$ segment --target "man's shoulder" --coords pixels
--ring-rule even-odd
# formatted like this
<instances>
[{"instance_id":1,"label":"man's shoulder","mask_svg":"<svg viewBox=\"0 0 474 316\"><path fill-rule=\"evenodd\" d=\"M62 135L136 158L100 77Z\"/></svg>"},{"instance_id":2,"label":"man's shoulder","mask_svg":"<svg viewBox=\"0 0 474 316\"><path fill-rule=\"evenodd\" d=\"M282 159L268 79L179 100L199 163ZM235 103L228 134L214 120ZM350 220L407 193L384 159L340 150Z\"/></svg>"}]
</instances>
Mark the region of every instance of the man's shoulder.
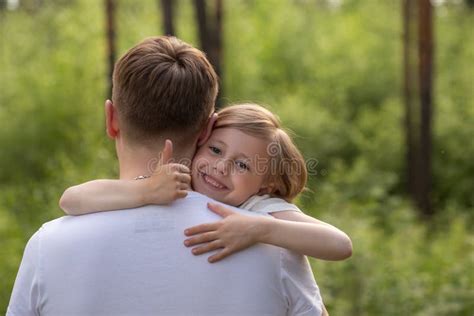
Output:
<instances>
[{"instance_id":1,"label":"man's shoulder","mask_svg":"<svg viewBox=\"0 0 474 316\"><path fill-rule=\"evenodd\" d=\"M63 216L58 218L57 218L44 223L41 226L37 231L36 233L44 233L49 231L53 231L64 224L64 223L73 218L78 216Z\"/></svg>"},{"instance_id":2,"label":"man's shoulder","mask_svg":"<svg viewBox=\"0 0 474 316\"><path fill-rule=\"evenodd\" d=\"M209 210L207 207L208 202L220 203L198 192L190 191L186 197L167 205L148 205L135 208L108 211L93 213L77 216L63 216L44 223L37 232L43 236L61 234L71 229L83 229L90 232L98 228L103 229L123 226L124 222L135 222L149 219L159 221L161 217L169 218L171 217L180 222L186 223L193 220L198 221L209 221L221 219L220 217ZM263 216L254 212L224 204L227 208L245 215L256 216Z\"/></svg>"}]
</instances>

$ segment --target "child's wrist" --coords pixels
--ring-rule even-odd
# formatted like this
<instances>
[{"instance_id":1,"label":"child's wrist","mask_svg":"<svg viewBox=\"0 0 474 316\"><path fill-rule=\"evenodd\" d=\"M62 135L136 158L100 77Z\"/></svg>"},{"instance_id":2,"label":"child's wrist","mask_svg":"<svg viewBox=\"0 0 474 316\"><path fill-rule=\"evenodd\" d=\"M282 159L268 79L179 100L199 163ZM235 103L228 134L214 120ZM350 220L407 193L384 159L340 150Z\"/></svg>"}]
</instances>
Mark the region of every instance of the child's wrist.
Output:
<instances>
[{"instance_id":1,"label":"child's wrist","mask_svg":"<svg viewBox=\"0 0 474 316\"><path fill-rule=\"evenodd\" d=\"M259 243L268 243L268 241L271 231L271 223L272 219L262 217L258 217L257 219L256 217L256 241Z\"/></svg>"},{"instance_id":2,"label":"child's wrist","mask_svg":"<svg viewBox=\"0 0 474 316\"><path fill-rule=\"evenodd\" d=\"M134 181L135 195L137 203L139 203L140 206L144 205L151 204L151 196L149 188L147 181L149 179L141 179L139 180L132 180Z\"/></svg>"}]
</instances>

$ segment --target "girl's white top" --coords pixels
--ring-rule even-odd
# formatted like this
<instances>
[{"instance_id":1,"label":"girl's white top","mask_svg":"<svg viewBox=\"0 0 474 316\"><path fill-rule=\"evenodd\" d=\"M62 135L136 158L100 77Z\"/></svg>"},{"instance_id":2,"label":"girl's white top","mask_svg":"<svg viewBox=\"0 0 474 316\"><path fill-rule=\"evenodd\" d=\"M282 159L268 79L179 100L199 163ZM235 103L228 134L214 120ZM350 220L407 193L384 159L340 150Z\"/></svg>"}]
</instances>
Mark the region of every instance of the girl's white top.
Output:
<instances>
[{"instance_id":1,"label":"girl's white top","mask_svg":"<svg viewBox=\"0 0 474 316\"><path fill-rule=\"evenodd\" d=\"M262 214L267 214L284 211L293 211L302 212L297 206L286 201L280 198L275 197L271 197L271 196L267 194L265 195L255 195L250 198L239 207L250 211Z\"/></svg>"}]
</instances>

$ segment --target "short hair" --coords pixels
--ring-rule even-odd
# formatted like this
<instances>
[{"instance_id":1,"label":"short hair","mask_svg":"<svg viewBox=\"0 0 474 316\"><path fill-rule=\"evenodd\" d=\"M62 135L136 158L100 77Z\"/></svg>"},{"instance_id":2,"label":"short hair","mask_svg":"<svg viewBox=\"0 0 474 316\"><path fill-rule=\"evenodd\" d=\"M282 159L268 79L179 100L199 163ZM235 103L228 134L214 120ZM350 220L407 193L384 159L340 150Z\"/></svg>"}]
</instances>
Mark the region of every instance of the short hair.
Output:
<instances>
[{"instance_id":1,"label":"short hair","mask_svg":"<svg viewBox=\"0 0 474 316\"><path fill-rule=\"evenodd\" d=\"M304 158L291 138L288 132L282 128L279 118L274 114L260 105L249 103L232 105L224 108L218 112L218 118L214 128L234 128L249 135L268 141L267 150L270 159L266 171L266 182L272 185L269 193L273 196L277 196L290 202L300 193L304 190L307 180L307 170Z\"/></svg>"},{"instance_id":2,"label":"short hair","mask_svg":"<svg viewBox=\"0 0 474 316\"><path fill-rule=\"evenodd\" d=\"M145 39L130 49L116 62L113 75L113 85L112 100L118 110L119 120L125 135L134 142L146 144L156 139L163 134L174 135L178 142L192 139L206 123L213 111L218 89L218 78L212 66L206 58L204 53L188 44L174 37L160 36Z\"/></svg>"}]
</instances>

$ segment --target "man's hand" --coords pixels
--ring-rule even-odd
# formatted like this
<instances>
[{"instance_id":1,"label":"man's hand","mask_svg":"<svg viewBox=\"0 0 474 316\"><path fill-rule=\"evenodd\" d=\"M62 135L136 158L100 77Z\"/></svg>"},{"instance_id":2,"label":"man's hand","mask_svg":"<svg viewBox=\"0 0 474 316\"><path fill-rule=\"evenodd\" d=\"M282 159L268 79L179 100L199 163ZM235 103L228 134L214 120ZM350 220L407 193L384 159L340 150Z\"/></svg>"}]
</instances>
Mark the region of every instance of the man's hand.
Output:
<instances>
[{"instance_id":1,"label":"man's hand","mask_svg":"<svg viewBox=\"0 0 474 316\"><path fill-rule=\"evenodd\" d=\"M143 186L143 198L144 204L167 204L179 198L184 198L190 188L191 177L189 168L185 165L174 163L168 163L171 161L173 152L172 142L166 139L165 144L160 160L152 174L151 177L141 180L139 180Z\"/></svg>"},{"instance_id":2,"label":"man's hand","mask_svg":"<svg viewBox=\"0 0 474 316\"><path fill-rule=\"evenodd\" d=\"M208 208L215 213L223 217L222 220L212 223L203 224L189 228L185 230L185 236L194 236L184 241L185 246L189 247L200 244L199 246L192 249L193 255L199 255L213 250L222 249L215 254L209 257L208 261L212 263L216 262L234 253L247 248L259 242L259 237L263 234L262 225L262 218L242 215L232 211L219 204L208 203Z\"/></svg>"}]
</instances>

